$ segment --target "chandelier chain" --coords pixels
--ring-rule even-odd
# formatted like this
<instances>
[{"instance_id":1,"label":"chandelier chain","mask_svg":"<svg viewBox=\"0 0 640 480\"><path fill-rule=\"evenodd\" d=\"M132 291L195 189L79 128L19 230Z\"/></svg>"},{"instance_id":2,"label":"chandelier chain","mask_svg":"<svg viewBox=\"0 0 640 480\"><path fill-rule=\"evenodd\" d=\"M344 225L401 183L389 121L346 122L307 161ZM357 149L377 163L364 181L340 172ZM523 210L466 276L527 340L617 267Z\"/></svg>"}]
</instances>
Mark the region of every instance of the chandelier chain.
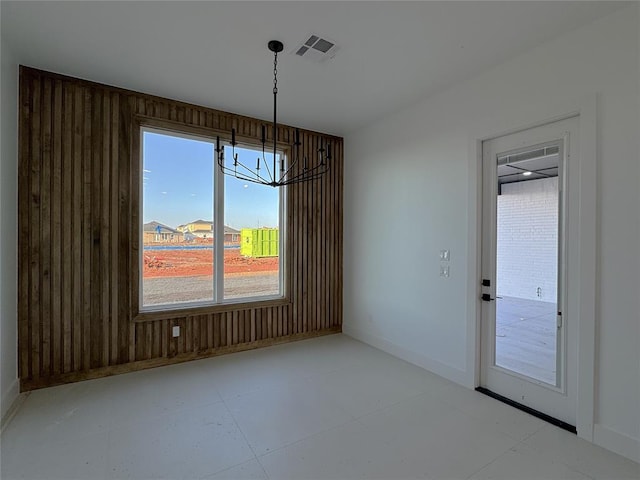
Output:
<instances>
[{"instance_id":1,"label":"chandelier chain","mask_svg":"<svg viewBox=\"0 0 640 480\"><path fill-rule=\"evenodd\" d=\"M274 67L273 71L274 75L274 82L273 93L276 94L278 93L277 80L277 72L278 74L277 67L277 51L274 55Z\"/></svg>"}]
</instances>

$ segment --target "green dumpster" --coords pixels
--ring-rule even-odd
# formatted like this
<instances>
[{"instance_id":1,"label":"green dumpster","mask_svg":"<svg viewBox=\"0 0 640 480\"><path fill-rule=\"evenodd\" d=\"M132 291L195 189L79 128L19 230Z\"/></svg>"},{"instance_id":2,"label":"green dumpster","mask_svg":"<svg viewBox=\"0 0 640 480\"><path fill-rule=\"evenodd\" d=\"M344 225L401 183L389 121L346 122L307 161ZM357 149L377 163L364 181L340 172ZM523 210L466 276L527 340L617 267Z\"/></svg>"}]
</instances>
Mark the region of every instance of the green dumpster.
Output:
<instances>
[{"instance_id":1,"label":"green dumpster","mask_svg":"<svg viewBox=\"0 0 640 480\"><path fill-rule=\"evenodd\" d=\"M243 228L241 231L241 241L240 252L242 256L259 258L262 257L277 257L279 254L279 230L270 228Z\"/></svg>"}]
</instances>

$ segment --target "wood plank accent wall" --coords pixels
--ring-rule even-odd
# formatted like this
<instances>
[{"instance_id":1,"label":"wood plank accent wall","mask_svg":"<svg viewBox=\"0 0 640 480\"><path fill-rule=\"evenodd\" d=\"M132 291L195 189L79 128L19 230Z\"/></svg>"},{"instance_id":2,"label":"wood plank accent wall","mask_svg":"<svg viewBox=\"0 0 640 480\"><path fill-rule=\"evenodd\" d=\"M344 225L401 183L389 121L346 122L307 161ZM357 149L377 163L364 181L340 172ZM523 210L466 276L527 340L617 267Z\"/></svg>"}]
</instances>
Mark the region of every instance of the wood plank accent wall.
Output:
<instances>
[{"instance_id":1,"label":"wood plank accent wall","mask_svg":"<svg viewBox=\"0 0 640 480\"><path fill-rule=\"evenodd\" d=\"M21 66L20 79L18 211L19 219L19 287L18 291L19 367L22 391L263 346L342 330L343 139L301 130L306 155L311 156L322 138L336 146L329 173L318 181L291 186L287 191L286 300L138 314L136 293L139 279L139 194L140 162L136 152L140 123L164 124L228 137L233 125L241 139L258 143L263 121L58 75ZM294 129L282 126L278 133L280 142L290 143ZM181 336L173 339L170 327L180 325Z\"/></svg>"}]
</instances>

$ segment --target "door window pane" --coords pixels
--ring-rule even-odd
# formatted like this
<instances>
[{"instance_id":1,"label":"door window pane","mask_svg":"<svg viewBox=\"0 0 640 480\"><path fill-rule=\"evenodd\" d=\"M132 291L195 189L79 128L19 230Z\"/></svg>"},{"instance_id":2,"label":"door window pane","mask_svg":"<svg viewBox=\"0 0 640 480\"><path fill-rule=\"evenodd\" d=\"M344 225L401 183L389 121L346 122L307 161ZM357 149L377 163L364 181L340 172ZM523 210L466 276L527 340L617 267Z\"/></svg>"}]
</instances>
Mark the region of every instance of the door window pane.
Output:
<instances>
[{"instance_id":1,"label":"door window pane","mask_svg":"<svg viewBox=\"0 0 640 480\"><path fill-rule=\"evenodd\" d=\"M546 148L544 155L531 157L528 153L499 158L498 167L496 296L496 365L553 385L557 385L557 374L558 352L557 348L558 240L559 211L558 170L559 159L556 147Z\"/></svg>"}]
</instances>

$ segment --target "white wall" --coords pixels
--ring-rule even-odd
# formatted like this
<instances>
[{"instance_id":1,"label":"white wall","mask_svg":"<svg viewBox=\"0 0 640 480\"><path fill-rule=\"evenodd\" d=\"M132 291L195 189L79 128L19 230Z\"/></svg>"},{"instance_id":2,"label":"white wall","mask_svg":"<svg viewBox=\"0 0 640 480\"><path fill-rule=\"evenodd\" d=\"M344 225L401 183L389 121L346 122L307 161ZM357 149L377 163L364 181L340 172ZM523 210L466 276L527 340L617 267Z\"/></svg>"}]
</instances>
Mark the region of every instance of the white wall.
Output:
<instances>
[{"instance_id":1,"label":"white wall","mask_svg":"<svg viewBox=\"0 0 640 480\"><path fill-rule=\"evenodd\" d=\"M343 331L469 387L475 384L477 265L477 140L575 111L582 99L598 94L597 266L596 303L596 377L594 442L640 461L640 214L640 146L639 29L638 4L633 5L536 48L527 53L345 137L345 308ZM439 249L451 250L451 277L439 278ZM404 247L396 241L398 231L409 232L410 241Z\"/></svg>"},{"instance_id":2,"label":"white wall","mask_svg":"<svg viewBox=\"0 0 640 480\"><path fill-rule=\"evenodd\" d=\"M18 95L18 67L4 40L1 44L0 95L1 112L0 123L0 350L0 409L2 418L18 395L19 391L17 372L17 117Z\"/></svg>"},{"instance_id":3,"label":"white wall","mask_svg":"<svg viewBox=\"0 0 640 480\"><path fill-rule=\"evenodd\" d=\"M500 296L507 296L555 303L557 298L558 208L558 178L554 177L506 184L502 185L501 194L497 198L497 252L496 294Z\"/></svg>"}]
</instances>

